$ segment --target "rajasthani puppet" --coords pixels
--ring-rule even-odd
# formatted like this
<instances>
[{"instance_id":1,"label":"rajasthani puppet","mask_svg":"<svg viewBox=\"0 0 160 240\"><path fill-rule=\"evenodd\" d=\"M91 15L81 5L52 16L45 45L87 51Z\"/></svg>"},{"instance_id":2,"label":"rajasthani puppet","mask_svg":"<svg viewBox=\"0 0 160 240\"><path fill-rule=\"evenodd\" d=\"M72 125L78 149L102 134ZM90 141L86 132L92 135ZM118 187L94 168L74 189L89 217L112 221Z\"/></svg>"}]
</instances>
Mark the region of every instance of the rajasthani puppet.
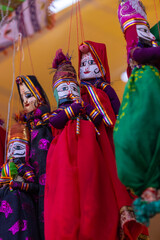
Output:
<instances>
[{"instance_id":1,"label":"rajasthani puppet","mask_svg":"<svg viewBox=\"0 0 160 240\"><path fill-rule=\"evenodd\" d=\"M52 139L52 134L51 129L48 124L48 118L50 107L48 99L44 91L35 76L30 76L24 75L26 76L17 76L16 81L21 100L25 113L25 120L28 127L31 135L30 148L30 156L29 161L32 167L34 167L36 176L36 181L39 186L37 206L38 221L39 223L40 239L44 239L44 191L46 175L46 158L50 143Z\"/></svg>"},{"instance_id":2,"label":"rajasthani puppet","mask_svg":"<svg viewBox=\"0 0 160 240\"><path fill-rule=\"evenodd\" d=\"M114 155L108 139L102 119L103 117L99 111L89 103L84 102L80 96L80 89L75 70L68 57L63 54L62 50L58 50L52 65L56 70L53 80L53 89L58 107L50 116L50 122L53 127L53 132L54 138L50 146L47 157L45 198L45 240L60 240L64 239L75 240L81 239L102 240L137 239L142 231L143 226L135 221L134 215L131 206L131 199L126 190L117 177Z\"/></svg>"},{"instance_id":3,"label":"rajasthani puppet","mask_svg":"<svg viewBox=\"0 0 160 240\"><path fill-rule=\"evenodd\" d=\"M127 46L128 72L129 79L126 85L121 106L119 113L119 117L116 123L114 131L114 139L118 176L123 183L144 201L148 202L157 200L158 196L157 191L160 187L160 118L160 114L159 110L160 106L160 47L156 44L154 35L150 31L150 27L146 15L145 9L141 2L137 0L130 0L126 1L120 1L118 12L119 21L126 40Z\"/></svg>"},{"instance_id":4,"label":"rajasthani puppet","mask_svg":"<svg viewBox=\"0 0 160 240\"><path fill-rule=\"evenodd\" d=\"M10 239L17 240L24 239L28 239L39 240L38 226L36 214L35 203L33 196L38 190L38 186L35 182L35 176L32 168L29 164L29 135L26 128L24 124L15 123L9 133L9 138L7 154L7 160L3 167L1 172L0 183L0 239L6 240Z\"/></svg>"},{"instance_id":5,"label":"rajasthani puppet","mask_svg":"<svg viewBox=\"0 0 160 240\"><path fill-rule=\"evenodd\" d=\"M79 50L79 75L81 82L81 95L83 100L89 103L95 107L102 114L103 118L103 122L105 123L106 129L112 147L114 150L113 143L113 129L118 113L120 105L120 102L116 93L110 84L110 73L109 69L107 56L106 45L102 43L100 43L89 41L85 41L80 45Z\"/></svg>"}]
</instances>

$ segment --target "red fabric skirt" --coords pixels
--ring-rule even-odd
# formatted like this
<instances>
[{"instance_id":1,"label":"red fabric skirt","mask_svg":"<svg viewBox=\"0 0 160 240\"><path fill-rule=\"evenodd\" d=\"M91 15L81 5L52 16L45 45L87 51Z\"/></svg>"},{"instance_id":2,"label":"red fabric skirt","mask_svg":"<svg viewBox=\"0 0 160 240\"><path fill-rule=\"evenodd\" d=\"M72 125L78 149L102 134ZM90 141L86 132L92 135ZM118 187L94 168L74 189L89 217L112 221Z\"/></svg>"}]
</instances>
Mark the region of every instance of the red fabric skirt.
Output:
<instances>
[{"instance_id":1,"label":"red fabric skirt","mask_svg":"<svg viewBox=\"0 0 160 240\"><path fill-rule=\"evenodd\" d=\"M122 239L119 232L120 226L120 209L124 206L130 206L132 201L125 188L118 179L116 169L115 161L112 149L106 133L104 123L100 127L101 136L97 136L93 123L83 120L80 121L80 135L76 135L76 120L70 120L62 131L55 137L50 146L47 157L46 176L45 198L44 202L45 234L45 240L115 240ZM142 232L142 225L138 223L133 219L124 220L123 229L126 235L124 239L137 239L138 235Z\"/></svg>"}]
</instances>

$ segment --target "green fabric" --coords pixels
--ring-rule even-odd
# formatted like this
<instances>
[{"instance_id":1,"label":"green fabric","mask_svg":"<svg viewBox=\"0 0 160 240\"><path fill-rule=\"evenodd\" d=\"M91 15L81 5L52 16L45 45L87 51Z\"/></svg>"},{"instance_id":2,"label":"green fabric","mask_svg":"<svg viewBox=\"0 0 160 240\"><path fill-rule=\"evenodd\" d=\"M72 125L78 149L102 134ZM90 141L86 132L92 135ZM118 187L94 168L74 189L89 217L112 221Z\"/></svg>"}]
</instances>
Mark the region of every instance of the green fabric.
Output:
<instances>
[{"instance_id":1,"label":"green fabric","mask_svg":"<svg viewBox=\"0 0 160 240\"><path fill-rule=\"evenodd\" d=\"M159 46L160 46L160 32L159 34L160 28L160 20L158 23L153 26L150 30L152 34L156 37L156 41Z\"/></svg>"},{"instance_id":2,"label":"green fabric","mask_svg":"<svg viewBox=\"0 0 160 240\"><path fill-rule=\"evenodd\" d=\"M116 159L118 175L123 184L133 190L138 197L147 187L160 188L160 76L159 71L154 67L145 65L140 68L135 68L132 72L132 74L127 83L125 89L121 106L119 112L119 116L115 125L114 132L114 139Z\"/></svg>"},{"instance_id":3,"label":"green fabric","mask_svg":"<svg viewBox=\"0 0 160 240\"><path fill-rule=\"evenodd\" d=\"M4 169L4 166L2 169L1 176L4 177L10 177L14 178L18 173L17 168L15 163L11 162L10 162L5 165L8 165L8 167L10 170L10 176L6 176Z\"/></svg>"}]
</instances>

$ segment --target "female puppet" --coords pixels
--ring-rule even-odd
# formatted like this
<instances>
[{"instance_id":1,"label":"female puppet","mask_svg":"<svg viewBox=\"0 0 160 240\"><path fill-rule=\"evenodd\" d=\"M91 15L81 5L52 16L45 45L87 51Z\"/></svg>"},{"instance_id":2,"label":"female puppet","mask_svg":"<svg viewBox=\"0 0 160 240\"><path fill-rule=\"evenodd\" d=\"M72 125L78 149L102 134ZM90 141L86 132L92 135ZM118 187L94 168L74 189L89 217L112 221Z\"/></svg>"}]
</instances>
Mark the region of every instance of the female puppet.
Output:
<instances>
[{"instance_id":1,"label":"female puppet","mask_svg":"<svg viewBox=\"0 0 160 240\"><path fill-rule=\"evenodd\" d=\"M0 119L0 168L2 166L4 162L4 158L5 146L5 138L6 132L4 128L3 129L3 124L4 124L3 120Z\"/></svg>"},{"instance_id":2,"label":"female puppet","mask_svg":"<svg viewBox=\"0 0 160 240\"><path fill-rule=\"evenodd\" d=\"M125 188L120 182L116 174L116 167L114 163L114 156L109 142L102 119L101 113L88 103L84 102L80 96L80 91L75 70L72 65L70 60L64 55L61 50L57 51L56 56L53 62L53 68L56 68L56 72L53 78L53 89L58 107L50 116L50 122L53 127L54 138L50 146L47 157L46 179L45 198L45 240L60 240L64 239L75 240L81 239L82 240L106 240L131 239L136 239L142 231L143 226L135 221L133 212L130 206L131 200ZM119 194L122 198L117 198Z\"/></svg>"},{"instance_id":3,"label":"female puppet","mask_svg":"<svg viewBox=\"0 0 160 240\"><path fill-rule=\"evenodd\" d=\"M81 82L81 93L82 99L92 105L102 114L103 118L103 122L105 123L106 129L111 145L114 150L113 143L113 128L115 124L116 118L117 118L120 105L120 102L116 93L110 84L110 75L107 57L106 45L102 43L98 43L90 41L85 41L80 45L79 50L79 75Z\"/></svg>"},{"instance_id":4,"label":"female puppet","mask_svg":"<svg viewBox=\"0 0 160 240\"><path fill-rule=\"evenodd\" d=\"M114 131L114 138L118 175L121 181L137 195L142 197L142 200L149 201L153 201L157 199L157 191L160 187L160 163L159 159L160 153L160 113L158 109L160 108L160 47L156 46L155 38L150 31L149 23L147 22L145 9L141 2L137 0L128 0L126 1L121 1L118 12L119 21L127 43L128 71L129 79L124 92L123 99L118 118Z\"/></svg>"},{"instance_id":5,"label":"female puppet","mask_svg":"<svg viewBox=\"0 0 160 240\"><path fill-rule=\"evenodd\" d=\"M35 176L32 168L29 164L29 135L26 127L22 124L16 123L11 129L9 134L9 138L7 154L7 162L3 166L1 173L0 182L0 239L6 240L10 239L17 240L24 239L28 239L39 240L37 219L36 216L35 202L32 195L38 193L38 186L35 182Z\"/></svg>"},{"instance_id":6,"label":"female puppet","mask_svg":"<svg viewBox=\"0 0 160 240\"><path fill-rule=\"evenodd\" d=\"M44 191L46 175L46 158L50 143L52 139L52 133L50 128L47 122L50 109L49 102L46 96L44 91L37 80L35 76L28 76L18 76L16 80L17 85L21 100L25 113L26 122L31 134L30 151L30 158L29 160L32 167L34 167L36 175L36 181L39 185L38 200L38 215L39 229L41 237L40 239L44 239Z\"/></svg>"}]
</instances>

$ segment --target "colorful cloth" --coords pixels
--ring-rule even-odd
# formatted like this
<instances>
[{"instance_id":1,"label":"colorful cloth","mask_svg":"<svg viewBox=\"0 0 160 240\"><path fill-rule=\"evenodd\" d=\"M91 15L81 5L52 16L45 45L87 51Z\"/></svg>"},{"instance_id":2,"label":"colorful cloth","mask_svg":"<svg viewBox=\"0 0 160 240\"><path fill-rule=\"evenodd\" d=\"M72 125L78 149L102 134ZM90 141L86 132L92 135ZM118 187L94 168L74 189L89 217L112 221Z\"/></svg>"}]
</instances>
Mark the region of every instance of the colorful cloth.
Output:
<instances>
[{"instance_id":1,"label":"colorful cloth","mask_svg":"<svg viewBox=\"0 0 160 240\"><path fill-rule=\"evenodd\" d=\"M72 119L65 123L64 129L57 129L53 128L53 135L55 136L50 146L47 157L46 177L45 198L45 238L48 240L60 240L66 238L71 240L84 239L101 240L105 239L112 240L124 239L137 239L141 232L147 233L146 229L135 221L134 215L131 206L132 200L125 188L121 183L117 176L114 156L106 132L103 122L98 129L100 135L97 134L93 123L87 120L80 119L80 135L76 134L77 119ZM57 114L62 112L57 110L56 119L57 122ZM121 231L119 228L121 225ZM52 122L54 117L53 115Z\"/></svg>"},{"instance_id":2,"label":"colorful cloth","mask_svg":"<svg viewBox=\"0 0 160 240\"><path fill-rule=\"evenodd\" d=\"M18 76L16 80L17 85L19 93L20 94L20 85L22 82L25 83L28 88L32 93L37 100L39 106L32 112L28 113L25 117L26 123L30 132L31 137L30 146L30 156L29 160L30 164L35 170L35 181L39 186L39 191L36 195L36 207L37 207L36 211L38 219L38 224L40 235L40 240L44 240L44 191L46 175L46 158L50 143L52 140L52 134L50 126L48 124L48 116L50 111L50 107L48 99L43 89L39 83L36 77L34 76L22 75L24 76ZM23 105L23 100L20 96Z\"/></svg>"},{"instance_id":3,"label":"colorful cloth","mask_svg":"<svg viewBox=\"0 0 160 240\"><path fill-rule=\"evenodd\" d=\"M40 239L38 229L36 210L35 202L33 196L38 191L38 187L35 182L35 178L33 168L25 162L25 157L18 158L14 158L12 162L6 163L2 170L0 181L0 223L1 221L0 228L0 239L7 240L11 239L15 240L24 239L29 239L38 240ZM5 180L8 179L8 182Z\"/></svg>"},{"instance_id":4,"label":"colorful cloth","mask_svg":"<svg viewBox=\"0 0 160 240\"><path fill-rule=\"evenodd\" d=\"M114 141L118 175L123 184L133 190L139 197L146 188L151 187L158 189L160 188L160 163L159 159L160 153L160 126L159 122L160 118L160 113L158 109L160 108L160 74L157 68L148 65L144 65L140 68L134 68L127 84L126 85L122 102L119 113L119 116L114 129Z\"/></svg>"},{"instance_id":5,"label":"colorful cloth","mask_svg":"<svg viewBox=\"0 0 160 240\"><path fill-rule=\"evenodd\" d=\"M34 201L31 194L29 192L25 192L17 189L10 191L9 186L5 186L2 188L0 188L0 223L1 221L0 228L0 239L7 240L11 239L16 240L23 239L27 239L40 240L39 236L38 229L36 214Z\"/></svg>"}]
</instances>

